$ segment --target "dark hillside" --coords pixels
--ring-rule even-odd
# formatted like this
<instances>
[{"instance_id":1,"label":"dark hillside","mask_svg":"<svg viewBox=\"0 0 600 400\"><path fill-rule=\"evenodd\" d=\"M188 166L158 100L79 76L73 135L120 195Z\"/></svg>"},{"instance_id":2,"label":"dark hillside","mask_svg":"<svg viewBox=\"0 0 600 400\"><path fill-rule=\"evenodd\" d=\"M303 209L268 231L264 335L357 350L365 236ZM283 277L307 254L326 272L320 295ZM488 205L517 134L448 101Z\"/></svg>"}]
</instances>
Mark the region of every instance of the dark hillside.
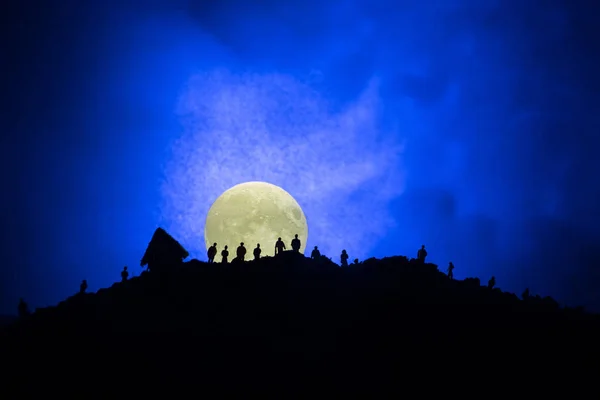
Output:
<instances>
[{"instance_id":1,"label":"dark hillside","mask_svg":"<svg viewBox=\"0 0 600 400\"><path fill-rule=\"evenodd\" d=\"M450 280L432 264L418 264L403 257L373 259L342 269L323 257L319 262L288 252L277 257L225 265L204 263L195 260L143 275L92 294L76 294L54 307L39 310L7 328L2 341L7 383L28 391L36 387L36 382L52 381L44 386L45 394L79 392L81 384L86 392L122 390L137 381L136 393L153 393L157 385L167 384L172 388L182 388L185 393L223 395L235 390L248 395L257 390L285 388L279 395L307 390L312 396L327 389L353 393L361 388L374 392L401 392L417 382L415 376L424 379L421 390L428 390L427 379L438 384L450 376L479 385L480 379L502 379L503 388L560 374L563 383L576 370L598 373L600 325L598 317L579 310L563 309L550 298L531 297L523 301L513 294L481 286L478 279Z\"/></svg>"}]
</instances>

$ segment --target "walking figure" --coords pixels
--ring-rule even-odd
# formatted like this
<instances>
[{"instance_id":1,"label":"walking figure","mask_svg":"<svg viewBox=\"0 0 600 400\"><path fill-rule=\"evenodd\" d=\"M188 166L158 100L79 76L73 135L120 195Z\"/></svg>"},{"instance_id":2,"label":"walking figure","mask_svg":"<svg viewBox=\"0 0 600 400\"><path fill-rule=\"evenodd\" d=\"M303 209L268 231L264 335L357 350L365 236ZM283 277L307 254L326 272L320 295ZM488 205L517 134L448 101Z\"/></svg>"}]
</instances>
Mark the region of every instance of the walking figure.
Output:
<instances>
[{"instance_id":1,"label":"walking figure","mask_svg":"<svg viewBox=\"0 0 600 400\"><path fill-rule=\"evenodd\" d=\"M449 262L449 265L447 269L447 272L449 279L453 279L453 272L454 266L452 262Z\"/></svg>"},{"instance_id":2,"label":"walking figure","mask_svg":"<svg viewBox=\"0 0 600 400\"><path fill-rule=\"evenodd\" d=\"M217 254L217 243L214 243L213 245L209 247L208 252L207 250L208 263L212 263L214 262L214 258Z\"/></svg>"}]
</instances>

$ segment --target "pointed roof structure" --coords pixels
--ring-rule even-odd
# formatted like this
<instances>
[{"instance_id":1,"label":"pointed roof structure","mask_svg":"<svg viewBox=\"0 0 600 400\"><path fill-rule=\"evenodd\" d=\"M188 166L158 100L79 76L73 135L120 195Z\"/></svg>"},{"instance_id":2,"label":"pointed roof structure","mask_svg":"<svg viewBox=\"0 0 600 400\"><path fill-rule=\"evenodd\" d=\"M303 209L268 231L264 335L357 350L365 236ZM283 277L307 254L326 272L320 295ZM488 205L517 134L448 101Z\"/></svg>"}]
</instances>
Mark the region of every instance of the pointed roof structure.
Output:
<instances>
[{"instance_id":1,"label":"pointed roof structure","mask_svg":"<svg viewBox=\"0 0 600 400\"><path fill-rule=\"evenodd\" d=\"M155 262L176 261L180 261L188 257L189 255L188 251L176 240L163 229L159 227L155 231L149 244L141 260L140 265L143 266Z\"/></svg>"}]
</instances>

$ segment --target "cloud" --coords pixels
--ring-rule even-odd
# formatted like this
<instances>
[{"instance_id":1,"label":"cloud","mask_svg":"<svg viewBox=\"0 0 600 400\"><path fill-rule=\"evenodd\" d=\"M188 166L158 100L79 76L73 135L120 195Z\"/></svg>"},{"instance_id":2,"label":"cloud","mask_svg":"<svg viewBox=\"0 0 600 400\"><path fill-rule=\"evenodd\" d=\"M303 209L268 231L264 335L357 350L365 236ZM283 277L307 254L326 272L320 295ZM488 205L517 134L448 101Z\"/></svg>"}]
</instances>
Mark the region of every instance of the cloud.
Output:
<instances>
[{"instance_id":1,"label":"cloud","mask_svg":"<svg viewBox=\"0 0 600 400\"><path fill-rule=\"evenodd\" d=\"M163 220L170 231L198 256L204 254L203 235L205 218L211 204L222 192L241 182L256 180L266 181L280 186L293 195L303 208L309 223L309 245L319 245L323 252L336 258L343 247L354 257L364 257L395 222L387 210L388 203L402 193L404 185L401 159L403 148L397 133L384 132L379 123L381 108L377 79L372 79L359 97L340 110L335 110L326 98L306 83L284 74L237 74L222 70L202 73L191 79L182 96L179 111L184 127L183 135L173 144L171 161L166 165L163 186Z\"/></svg>"}]
</instances>

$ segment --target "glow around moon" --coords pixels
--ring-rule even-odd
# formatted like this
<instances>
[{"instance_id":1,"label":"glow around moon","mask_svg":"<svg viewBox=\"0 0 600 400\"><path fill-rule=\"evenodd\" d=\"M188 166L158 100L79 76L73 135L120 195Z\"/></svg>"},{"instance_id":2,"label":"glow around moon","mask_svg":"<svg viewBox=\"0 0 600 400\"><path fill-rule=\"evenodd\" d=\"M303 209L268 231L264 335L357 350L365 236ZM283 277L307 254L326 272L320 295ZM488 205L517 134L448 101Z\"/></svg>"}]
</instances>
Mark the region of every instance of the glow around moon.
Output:
<instances>
[{"instance_id":1,"label":"glow around moon","mask_svg":"<svg viewBox=\"0 0 600 400\"><path fill-rule=\"evenodd\" d=\"M310 221L310 236L306 242L308 250L317 244L322 254L337 258L343 248L353 257L364 258L385 253L371 253L382 238L398 227L392 202L404 192L403 140L407 117L416 113L412 105L400 113L398 123L389 124L381 119L385 113L377 79L370 81L359 95L342 105L329 95L293 76L285 74L236 73L226 70L201 72L191 77L179 101L177 110L183 129L180 137L173 141L163 171L164 177L160 189L162 200L159 206L159 223L189 251L192 257L204 258L206 253L205 222L211 205L223 192L241 182L264 181L280 186L293 195Z\"/></svg>"},{"instance_id":2,"label":"glow around moon","mask_svg":"<svg viewBox=\"0 0 600 400\"><path fill-rule=\"evenodd\" d=\"M204 234L206 248L210 247L213 243L217 243L218 253L216 260L220 260L220 253L226 244L230 248L230 259L234 257L236 249L242 241L247 249L246 259L252 259L252 251L259 242L262 249L261 256L274 255L274 246L279 236L284 241L287 249L291 249L291 241L296 233L301 241L301 253L305 251L308 234L307 220L301 207L290 194L278 186L264 182L255 181L239 184L227 190L217 198L210 208L207 215Z\"/></svg>"}]
</instances>

